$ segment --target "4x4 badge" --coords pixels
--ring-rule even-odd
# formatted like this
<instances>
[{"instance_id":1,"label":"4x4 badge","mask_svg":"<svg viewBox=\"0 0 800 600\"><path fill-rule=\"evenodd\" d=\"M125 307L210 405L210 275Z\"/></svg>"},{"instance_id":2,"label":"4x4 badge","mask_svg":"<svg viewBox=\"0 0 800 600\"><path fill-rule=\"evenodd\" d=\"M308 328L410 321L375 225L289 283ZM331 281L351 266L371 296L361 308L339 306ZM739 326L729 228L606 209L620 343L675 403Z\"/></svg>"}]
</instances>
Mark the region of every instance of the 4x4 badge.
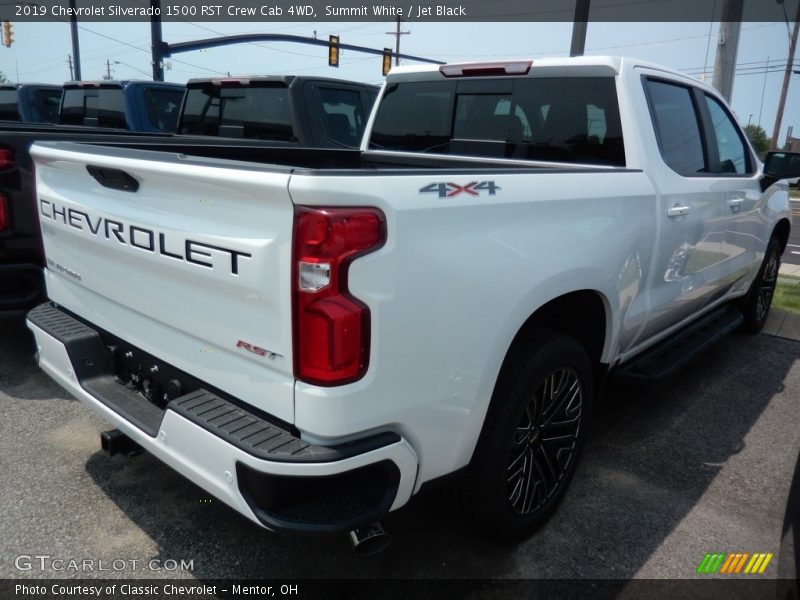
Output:
<instances>
[{"instance_id":1,"label":"4x4 badge","mask_svg":"<svg viewBox=\"0 0 800 600\"><path fill-rule=\"evenodd\" d=\"M458 196L463 193L475 197L480 196L482 192L486 191L491 196L495 195L501 188L496 185L494 181L487 181L479 182L475 181L463 185L450 182L446 182L432 183L419 189L419 194L430 193L436 194L441 198Z\"/></svg>"}]
</instances>

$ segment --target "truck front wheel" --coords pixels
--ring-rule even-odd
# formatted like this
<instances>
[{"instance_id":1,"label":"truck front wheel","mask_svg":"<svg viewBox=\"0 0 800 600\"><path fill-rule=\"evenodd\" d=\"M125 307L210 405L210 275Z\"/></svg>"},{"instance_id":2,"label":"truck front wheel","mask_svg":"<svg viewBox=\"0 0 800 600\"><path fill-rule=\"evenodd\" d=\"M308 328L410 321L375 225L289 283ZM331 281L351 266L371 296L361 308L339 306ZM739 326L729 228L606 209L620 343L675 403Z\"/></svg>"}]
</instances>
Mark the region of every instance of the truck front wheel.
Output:
<instances>
[{"instance_id":1,"label":"truck front wheel","mask_svg":"<svg viewBox=\"0 0 800 600\"><path fill-rule=\"evenodd\" d=\"M767 320L776 287L781 261L781 252L780 241L774 235L769 241L762 265L741 309L744 319L742 330L748 333L758 333L763 327Z\"/></svg>"},{"instance_id":2,"label":"truck front wheel","mask_svg":"<svg viewBox=\"0 0 800 600\"><path fill-rule=\"evenodd\" d=\"M528 537L548 519L563 496L574 473L587 433L593 396L591 364L584 348L573 338L557 332L541 330L530 335L506 361L499 376L483 429L471 462L458 485L459 500L468 523L490 536L507 540L519 540Z\"/></svg>"}]
</instances>

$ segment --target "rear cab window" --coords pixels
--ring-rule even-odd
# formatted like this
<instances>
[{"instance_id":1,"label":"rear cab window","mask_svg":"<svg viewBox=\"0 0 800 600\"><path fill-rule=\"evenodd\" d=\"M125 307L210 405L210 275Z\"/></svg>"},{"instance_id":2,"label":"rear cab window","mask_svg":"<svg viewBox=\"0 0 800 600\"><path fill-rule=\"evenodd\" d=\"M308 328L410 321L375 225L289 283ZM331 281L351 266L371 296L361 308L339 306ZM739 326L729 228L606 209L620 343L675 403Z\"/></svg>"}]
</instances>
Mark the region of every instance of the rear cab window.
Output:
<instances>
[{"instance_id":1,"label":"rear cab window","mask_svg":"<svg viewBox=\"0 0 800 600\"><path fill-rule=\"evenodd\" d=\"M370 141L370 149L418 152L616 166L625 166L625 155L615 78L608 76L598 77L551 77L484 79L464 79L445 81L400 82L389 85L379 107Z\"/></svg>"},{"instance_id":2,"label":"rear cab window","mask_svg":"<svg viewBox=\"0 0 800 600\"><path fill-rule=\"evenodd\" d=\"M76 88L70 87L64 89L59 122L63 124L96 126L101 127L127 129L127 121L125 113L125 105L122 87L113 87L85 86Z\"/></svg>"},{"instance_id":3,"label":"rear cab window","mask_svg":"<svg viewBox=\"0 0 800 600\"><path fill-rule=\"evenodd\" d=\"M287 85L282 82L253 82L249 85L245 82L215 82L191 85L187 88L179 132L184 134L292 141L294 137L293 126L293 114Z\"/></svg>"}]
</instances>

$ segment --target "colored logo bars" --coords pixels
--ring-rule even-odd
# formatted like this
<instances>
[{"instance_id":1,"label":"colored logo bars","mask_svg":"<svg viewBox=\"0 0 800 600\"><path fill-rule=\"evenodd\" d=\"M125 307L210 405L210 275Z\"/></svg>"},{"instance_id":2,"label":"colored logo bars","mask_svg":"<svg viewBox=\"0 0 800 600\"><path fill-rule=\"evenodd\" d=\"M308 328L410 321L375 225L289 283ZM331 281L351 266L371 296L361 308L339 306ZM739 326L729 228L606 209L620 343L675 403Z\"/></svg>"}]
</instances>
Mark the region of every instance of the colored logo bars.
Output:
<instances>
[{"instance_id":1,"label":"colored logo bars","mask_svg":"<svg viewBox=\"0 0 800 600\"><path fill-rule=\"evenodd\" d=\"M734 553L730 554L722 553L706 553L696 572L706 574L763 574L768 565L773 557L773 553Z\"/></svg>"}]
</instances>

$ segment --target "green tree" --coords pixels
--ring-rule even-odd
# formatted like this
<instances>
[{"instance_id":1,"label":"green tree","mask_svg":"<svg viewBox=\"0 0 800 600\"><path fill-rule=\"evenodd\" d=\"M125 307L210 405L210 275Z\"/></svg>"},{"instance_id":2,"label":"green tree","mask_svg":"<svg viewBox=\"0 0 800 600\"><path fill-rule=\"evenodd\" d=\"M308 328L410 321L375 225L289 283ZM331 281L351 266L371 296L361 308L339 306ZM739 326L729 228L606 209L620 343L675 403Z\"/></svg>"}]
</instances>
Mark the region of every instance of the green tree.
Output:
<instances>
[{"instance_id":1,"label":"green tree","mask_svg":"<svg viewBox=\"0 0 800 600\"><path fill-rule=\"evenodd\" d=\"M4 73L0 72L0 83L4 83L8 82L8 80Z\"/></svg>"},{"instance_id":2,"label":"green tree","mask_svg":"<svg viewBox=\"0 0 800 600\"><path fill-rule=\"evenodd\" d=\"M749 124L744 129L744 131L759 156L763 156L766 153L770 146L770 140L763 128L756 124Z\"/></svg>"}]
</instances>

